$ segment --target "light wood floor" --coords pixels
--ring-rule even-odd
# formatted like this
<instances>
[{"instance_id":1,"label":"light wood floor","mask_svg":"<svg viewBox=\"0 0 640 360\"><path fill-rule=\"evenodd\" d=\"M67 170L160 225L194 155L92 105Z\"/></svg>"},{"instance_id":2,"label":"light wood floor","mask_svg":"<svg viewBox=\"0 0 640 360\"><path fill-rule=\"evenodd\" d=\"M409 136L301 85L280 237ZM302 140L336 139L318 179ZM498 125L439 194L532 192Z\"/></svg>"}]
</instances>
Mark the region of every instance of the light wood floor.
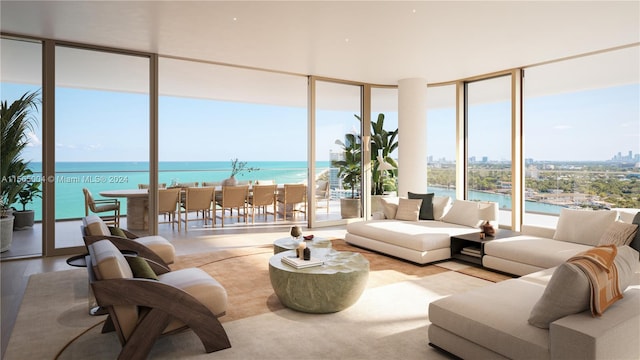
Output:
<instances>
[{"instance_id":1,"label":"light wood floor","mask_svg":"<svg viewBox=\"0 0 640 360\"><path fill-rule=\"evenodd\" d=\"M257 220L255 225L230 224L224 228L209 229L200 227L192 228L187 232L174 230L167 224L160 225L159 233L174 244L178 256L187 254L212 251L238 247L267 245L272 244L274 240L287 236L291 225L295 222L287 221L279 221L275 223L259 223ZM0 263L1 281L1 354L3 358L30 275L41 273L74 269L66 263L67 256L17 260L7 260L3 259ZM344 238L345 231L343 226L326 228L308 229L304 227L305 222L299 221L294 223L303 227L303 233L328 238ZM79 236L79 223L66 227L74 233L68 236Z\"/></svg>"}]
</instances>

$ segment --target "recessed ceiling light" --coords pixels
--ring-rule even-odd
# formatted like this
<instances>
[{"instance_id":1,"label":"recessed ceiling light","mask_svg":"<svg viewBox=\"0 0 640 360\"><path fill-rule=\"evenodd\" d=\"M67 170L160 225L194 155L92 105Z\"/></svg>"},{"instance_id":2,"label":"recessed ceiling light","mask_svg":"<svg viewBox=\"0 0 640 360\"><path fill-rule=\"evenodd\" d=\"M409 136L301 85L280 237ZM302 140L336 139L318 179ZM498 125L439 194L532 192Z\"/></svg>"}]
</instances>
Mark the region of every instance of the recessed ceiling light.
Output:
<instances>
[{"instance_id":1,"label":"recessed ceiling light","mask_svg":"<svg viewBox=\"0 0 640 360\"><path fill-rule=\"evenodd\" d=\"M416 13L417 12L416 9L412 9L412 13Z\"/></svg>"},{"instance_id":2,"label":"recessed ceiling light","mask_svg":"<svg viewBox=\"0 0 640 360\"><path fill-rule=\"evenodd\" d=\"M237 17L233 17L233 21L237 21Z\"/></svg>"},{"instance_id":3,"label":"recessed ceiling light","mask_svg":"<svg viewBox=\"0 0 640 360\"><path fill-rule=\"evenodd\" d=\"M345 42L349 42L349 38L345 38Z\"/></svg>"}]
</instances>

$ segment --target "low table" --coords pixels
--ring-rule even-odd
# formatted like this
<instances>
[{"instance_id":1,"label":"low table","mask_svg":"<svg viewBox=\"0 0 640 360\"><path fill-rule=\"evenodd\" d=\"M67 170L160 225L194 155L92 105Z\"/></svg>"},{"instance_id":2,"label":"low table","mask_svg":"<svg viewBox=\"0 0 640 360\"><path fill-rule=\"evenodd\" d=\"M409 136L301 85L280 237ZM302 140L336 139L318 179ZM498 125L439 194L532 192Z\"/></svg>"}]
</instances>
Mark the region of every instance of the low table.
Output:
<instances>
[{"instance_id":1,"label":"low table","mask_svg":"<svg viewBox=\"0 0 640 360\"><path fill-rule=\"evenodd\" d=\"M272 256L269 262L269 271L271 283L274 291L283 305L294 310L310 313L331 313L343 310L354 304L359 298L366 287L369 271L369 261L360 254L352 252L340 252L329 249L324 257L325 263L320 266L298 269L281 262L283 256L295 256L295 250L282 251ZM312 247L312 257L320 257L314 252Z\"/></svg>"},{"instance_id":2,"label":"low table","mask_svg":"<svg viewBox=\"0 0 640 360\"><path fill-rule=\"evenodd\" d=\"M273 250L275 254L285 251L297 249L298 243L291 237L286 237L277 240L273 243L274 248ZM329 239L315 237L311 240L304 240L308 247L323 248L331 248L331 243Z\"/></svg>"},{"instance_id":3,"label":"low table","mask_svg":"<svg viewBox=\"0 0 640 360\"><path fill-rule=\"evenodd\" d=\"M484 255L484 246L486 242L498 239L512 237L520 235L520 233L513 231L499 228L494 236L486 236L482 238L479 232L467 234L452 236L450 240L451 244L451 256L452 258L480 265L482 265L482 258ZM465 248L472 247L477 248L477 253L471 254L467 253L463 253Z\"/></svg>"}]
</instances>

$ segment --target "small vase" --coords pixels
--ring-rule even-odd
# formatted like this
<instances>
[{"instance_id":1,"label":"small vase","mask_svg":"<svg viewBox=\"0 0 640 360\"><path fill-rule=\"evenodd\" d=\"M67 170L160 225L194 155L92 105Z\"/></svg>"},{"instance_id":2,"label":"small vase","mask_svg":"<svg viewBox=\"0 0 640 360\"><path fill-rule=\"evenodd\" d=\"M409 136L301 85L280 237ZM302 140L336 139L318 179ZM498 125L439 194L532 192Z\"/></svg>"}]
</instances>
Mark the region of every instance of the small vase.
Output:
<instances>
[{"instance_id":1,"label":"small vase","mask_svg":"<svg viewBox=\"0 0 640 360\"><path fill-rule=\"evenodd\" d=\"M237 179L233 176L231 176L223 181L223 185L226 186L236 186L237 184Z\"/></svg>"}]
</instances>

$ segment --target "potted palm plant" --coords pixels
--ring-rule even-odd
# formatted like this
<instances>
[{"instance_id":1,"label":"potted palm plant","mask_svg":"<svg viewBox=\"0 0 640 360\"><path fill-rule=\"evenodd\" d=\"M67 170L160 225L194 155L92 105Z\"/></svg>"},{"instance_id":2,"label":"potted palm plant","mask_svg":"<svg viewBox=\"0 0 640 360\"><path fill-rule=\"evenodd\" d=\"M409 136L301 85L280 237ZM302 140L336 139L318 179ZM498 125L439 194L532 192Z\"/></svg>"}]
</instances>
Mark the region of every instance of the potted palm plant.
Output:
<instances>
[{"instance_id":1,"label":"potted palm plant","mask_svg":"<svg viewBox=\"0 0 640 360\"><path fill-rule=\"evenodd\" d=\"M340 198L341 208L341 214L342 218L356 218L361 216L361 202L359 192L361 177L361 157L362 153L360 137L355 134L350 133L345 135L345 141L337 140L334 142L342 147L344 156L344 160L334 160L333 166L339 168L338 175L342 180L344 189L351 190L350 197Z\"/></svg>"},{"instance_id":2,"label":"potted palm plant","mask_svg":"<svg viewBox=\"0 0 640 360\"><path fill-rule=\"evenodd\" d=\"M30 169L26 169L23 175L23 179L19 182L23 185L18 195L20 204L23 206L21 210L14 211L14 217L15 217L13 226L14 230L20 230L32 227L35 219L35 214L34 210L27 210L27 204L31 203L36 198L42 197L41 196L40 182L33 181L32 177L33 173Z\"/></svg>"},{"instance_id":3,"label":"potted palm plant","mask_svg":"<svg viewBox=\"0 0 640 360\"><path fill-rule=\"evenodd\" d=\"M24 184L20 182L28 168L28 163L23 160L21 156L23 150L27 145L29 140L28 136L37 122L32 112L37 110L39 91L25 93L10 104L5 100L0 103L0 178L1 182L0 191L0 227L2 227L0 251L5 251L11 248L13 224L14 219L13 215L9 215L11 206L18 201L19 194L23 189Z\"/></svg>"}]
</instances>

